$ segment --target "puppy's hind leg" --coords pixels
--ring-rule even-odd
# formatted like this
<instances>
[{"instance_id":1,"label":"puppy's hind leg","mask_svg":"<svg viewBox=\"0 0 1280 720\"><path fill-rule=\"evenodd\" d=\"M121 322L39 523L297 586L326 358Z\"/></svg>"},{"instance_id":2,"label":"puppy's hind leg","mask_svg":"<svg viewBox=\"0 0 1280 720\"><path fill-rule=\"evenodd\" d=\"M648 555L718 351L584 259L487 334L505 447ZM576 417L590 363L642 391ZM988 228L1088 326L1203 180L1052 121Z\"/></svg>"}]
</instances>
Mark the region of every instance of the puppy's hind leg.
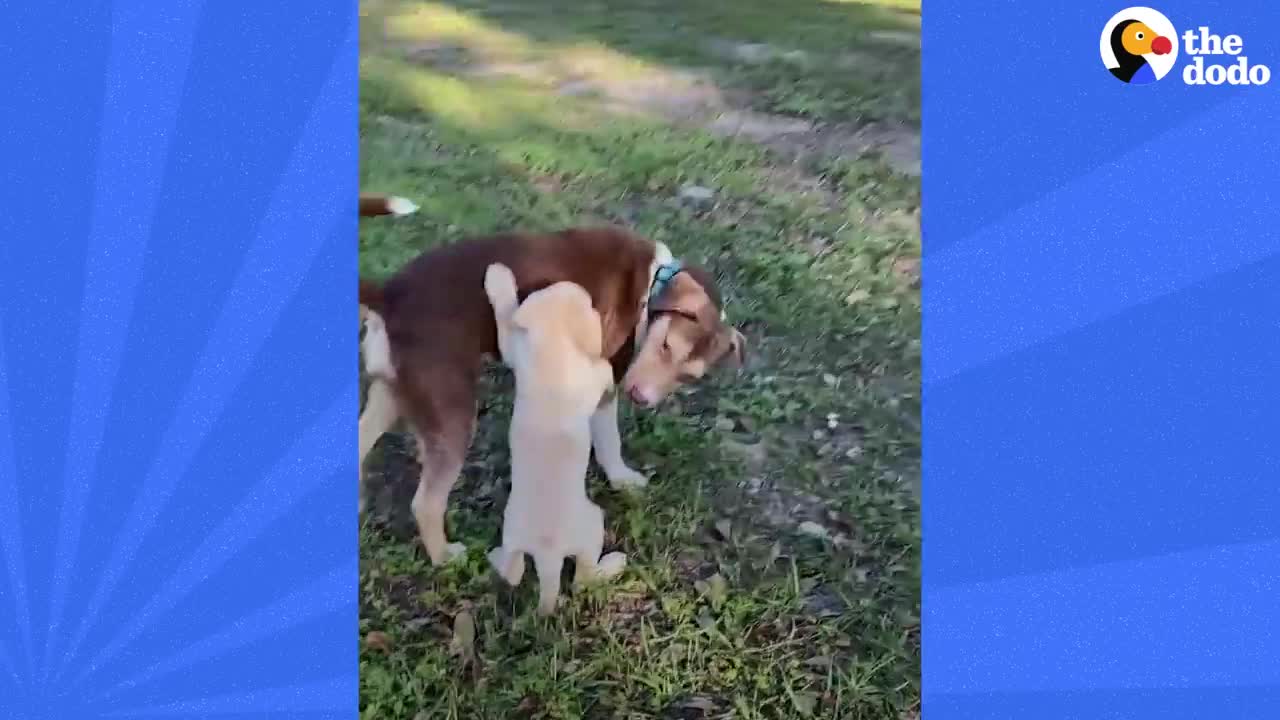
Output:
<instances>
[{"instance_id":1,"label":"puppy's hind leg","mask_svg":"<svg viewBox=\"0 0 1280 720\"><path fill-rule=\"evenodd\" d=\"M622 573L626 564L625 553L615 552L602 556L604 536L603 519L603 511L592 503L591 508L592 519L584 524L584 545L575 556L574 588L591 583L613 579Z\"/></svg>"},{"instance_id":2,"label":"puppy's hind leg","mask_svg":"<svg viewBox=\"0 0 1280 720\"><path fill-rule=\"evenodd\" d=\"M492 550L488 555L488 559L492 567L503 580L513 587L518 586L522 578L525 569L524 552L509 550L505 545Z\"/></svg>"},{"instance_id":3,"label":"puppy's hind leg","mask_svg":"<svg viewBox=\"0 0 1280 720\"><path fill-rule=\"evenodd\" d=\"M563 563L563 556L545 551L541 551L534 555L534 562L539 584L539 601L537 612L540 616L549 616L555 612L559 594L560 578L560 573Z\"/></svg>"}]
</instances>

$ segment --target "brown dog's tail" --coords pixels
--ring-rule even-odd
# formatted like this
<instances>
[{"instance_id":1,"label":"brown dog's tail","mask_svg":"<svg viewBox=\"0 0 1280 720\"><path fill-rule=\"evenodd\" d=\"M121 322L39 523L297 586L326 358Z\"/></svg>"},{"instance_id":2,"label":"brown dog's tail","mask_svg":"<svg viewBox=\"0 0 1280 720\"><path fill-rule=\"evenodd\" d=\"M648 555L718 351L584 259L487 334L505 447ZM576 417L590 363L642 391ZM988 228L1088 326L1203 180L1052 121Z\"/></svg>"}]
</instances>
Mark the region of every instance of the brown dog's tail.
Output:
<instances>
[{"instance_id":1,"label":"brown dog's tail","mask_svg":"<svg viewBox=\"0 0 1280 720\"><path fill-rule=\"evenodd\" d=\"M359 199L359 216L363 217L387 215L407 215L414 212L419 208L416 204L404 197L361 193Z\"/></svg>"}]
</instances>

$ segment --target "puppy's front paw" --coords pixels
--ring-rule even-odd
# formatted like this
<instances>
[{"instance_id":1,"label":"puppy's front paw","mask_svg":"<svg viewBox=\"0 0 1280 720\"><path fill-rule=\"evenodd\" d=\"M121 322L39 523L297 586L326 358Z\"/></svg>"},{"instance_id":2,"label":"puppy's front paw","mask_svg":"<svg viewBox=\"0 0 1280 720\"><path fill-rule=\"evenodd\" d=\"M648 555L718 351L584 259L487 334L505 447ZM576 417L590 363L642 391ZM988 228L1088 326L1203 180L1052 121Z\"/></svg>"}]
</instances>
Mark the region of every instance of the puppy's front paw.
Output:
<instances>
[{"instance_id":1,"label":"puppy's front paw","mask_svg":"<svg viewBox=\"0 0 1280 720\"><path fill-rule=\"evenodd\" d=\"M617 577L625 570L626 564L626 557L625 553L619 552L612 552L606 554L600 558L597 567L597 577L601 580L611 580Z\"/></svg>"},{"instance_id":2,"label":"puppy's front paw","mask_svg":"<svg viewBox=\"0 0 1280 720\"><path fill-rule=\"evenodd\" d=\"M604 471L612 489L622 491L639 489L645 487L649 484L649 477L624 465L619 468Z\"/></svg>"}]
</instances>

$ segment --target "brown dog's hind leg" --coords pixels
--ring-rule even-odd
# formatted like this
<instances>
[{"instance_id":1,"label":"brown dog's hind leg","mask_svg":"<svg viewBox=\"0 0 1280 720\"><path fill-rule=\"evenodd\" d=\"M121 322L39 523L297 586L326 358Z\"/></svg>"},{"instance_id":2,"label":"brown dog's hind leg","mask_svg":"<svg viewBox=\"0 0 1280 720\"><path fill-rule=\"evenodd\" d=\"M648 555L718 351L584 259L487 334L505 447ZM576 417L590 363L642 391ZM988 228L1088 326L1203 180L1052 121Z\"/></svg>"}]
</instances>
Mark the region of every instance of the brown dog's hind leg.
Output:
<instances>
[{"instance_id":1,"label":"brown dog's hind leg","mask_svg":"<svg viewBox=\"0 0 1280 720\"><path fill-rule=\"evenodd\" d=\"M400 388L405 412L413 427L418 440L421 469L417 488L411 506L422 541L433 565L441 565L461 555L466 549L461 543L449 543L446 536L445 517L449 495L461 472L475 427L475 376L464 372L442 373L437 370L417 375L405 384L403 375Z\"/></svg>"},{"instance_id":2,"label":"brown dog's hind leg","mask_svg":"<svg viewBox=\"0 0 1280 720\"><path fill-rule=\"evenodd\" d=\"M393 390L385 380L375 379L369 386L367 401L359 420L359 482L358 487L360 512L364 513L365 497L363 478L363 462L379 438L388 431L397 419L399 414Z\"/></svg>"}]
</instances>

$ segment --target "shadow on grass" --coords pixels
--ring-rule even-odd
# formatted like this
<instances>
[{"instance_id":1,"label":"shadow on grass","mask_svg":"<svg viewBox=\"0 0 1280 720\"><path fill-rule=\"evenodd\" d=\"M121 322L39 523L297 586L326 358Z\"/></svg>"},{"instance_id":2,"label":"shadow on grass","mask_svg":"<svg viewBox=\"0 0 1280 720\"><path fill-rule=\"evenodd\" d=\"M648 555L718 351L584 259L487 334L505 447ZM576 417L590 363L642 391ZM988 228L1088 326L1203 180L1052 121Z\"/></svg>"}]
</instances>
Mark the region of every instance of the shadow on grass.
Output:
<instances>
[{"instance_id":1,"label":"shadow on grass","mask_svg":"<svg viewBox=\"0 0 1280 720\"><path fill-rule=\"evenodd\" d=\"M572 83L578 74L625 74L645 67L670 69L671 65L709 69L717 83L742 94L762 109L829 120L919 122L919 17L873 3L846 2L749 0L732 3L689 3L684 0L615 1L573 4L542 1L503 4L479 0L454 0L450 2L406 2L402 0L368 0L362 20L362 38L367 51L396 54L444 65L457 64L450 54L469 54L473 65L503 66L507 71L548 74L536 66L558 57L570 59L569 72L559 72L560 81Z\"/></svg>"}]
</instances>

